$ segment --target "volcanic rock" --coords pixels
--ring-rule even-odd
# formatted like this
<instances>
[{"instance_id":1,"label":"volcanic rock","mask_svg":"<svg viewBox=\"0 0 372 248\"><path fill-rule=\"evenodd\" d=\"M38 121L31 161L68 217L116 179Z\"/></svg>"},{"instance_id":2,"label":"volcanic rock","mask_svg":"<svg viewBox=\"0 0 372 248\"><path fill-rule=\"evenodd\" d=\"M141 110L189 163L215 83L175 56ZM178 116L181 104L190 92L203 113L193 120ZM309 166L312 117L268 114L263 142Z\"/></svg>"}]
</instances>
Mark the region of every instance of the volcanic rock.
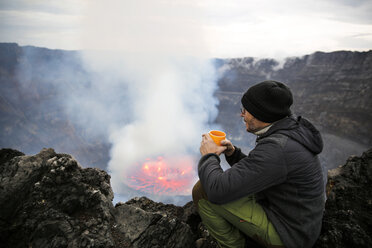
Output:
<instances>
[{"instance_id":1,"label":"volcanic rock","mask_svg":"<svg viewBox=\"0 0 372 248\"><path fill-rule=\"evenodd\" d=\"M9 149L1 149L0 154L0 239L1 247L190 247L194 245L195 238L191 228L184 220L188 221L188 217L178 217L177 211L183 214L187 209L170 205L163 208L164 204L153 202L146 198L133 199L128 204L122 203L112 206L113 194L110 184L110 177L105 171L94 168L83 168L68 154L58 154L52 149L43 149L39 154L32 156L26 156L22 153ZM148 209L142 210L139 203L146 203Z\"/></svg>"},{"instance_id":2,"label":"volcanic rock","mask_svg":"<svg viewBox=\"0 0 372 248\"><path fill-rule=\"evenodd\" d=\"M213 248L218 246L202 223L191 201L182 207L155 202L145 197L134 198L124 203L112 204L113 194L110 184L110 176L103 170L82 167L68 154L58 154L52 149L44 149L37 155L27 156L20 152L9 149L1 149L0 154L0 235L1 247L185 247ZM329 172L327 189L328 195L321 234L314 248L345 247L372 247L371 233L372 183L372 148L359 157L350 157L345 165Z\"/></svg>"},{"instance_id":3,"label":"volcanic rock","mask_svg":"<svg viewBox=\"0 0 372 248\"><path fill-rule=\"evenodd\" d=\"M363 153L361 157L352 156L347 160L346 164L333 170L329 171L327 188L328 194L328 198L326 203L321 234L315 246L316 248L359 247L372 247L372 237L371 239L372 230L372 149Z\"/></svg>"},{"instance_id":4,"label":"volcanic rock","mask_svg":"<svg viewBox=\"0 0 372 248\"><path fill-rule=\"evenodd\" d=\"M2 149L0 153L0 204L0 242L3 247L115 247L110 230L113 193L110 184L110 176L102 170L89 168L83 170L69 154L56 154L53 149L44 149L38 154L34 156L20 156L19 152Z\"/></svg>"}]
</instances>

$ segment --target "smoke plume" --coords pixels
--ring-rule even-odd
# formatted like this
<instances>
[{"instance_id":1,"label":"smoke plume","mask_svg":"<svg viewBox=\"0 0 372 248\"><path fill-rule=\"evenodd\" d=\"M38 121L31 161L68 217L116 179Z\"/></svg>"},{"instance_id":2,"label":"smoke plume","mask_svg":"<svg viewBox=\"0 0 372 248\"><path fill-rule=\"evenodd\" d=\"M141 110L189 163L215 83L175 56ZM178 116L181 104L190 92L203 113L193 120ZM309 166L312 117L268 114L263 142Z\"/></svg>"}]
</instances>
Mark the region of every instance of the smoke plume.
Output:
<instances>
[{"instance_id":1,"label":"smoke plume","mask_svg":"<svg viewBox=\"0 0 372 248\"><path fill-rule=\"evenodd\" d=\"M129 194L125 179L134 166L139 166L146 160L164 157L168 165L177 170L179 165L174 158L197 155L202 133L207 132L217 113L217 100L212 96L216 86L214 67L207 58L207 52L203 44L203 32L201 24L197 22L200 11L186 2L150 1L112 1L109 5L94 1L88 3L86 7L86 18L83 23L86 31L83 38L85 46L92 49L84 52L84 64L92 73L93 92L86 94L87 98L80 98L80 102L72 102L90 115L83 124L89 126L90 122L96 123L95 119L100 120L100 128L94 129L106 132L112 145L110 162L108 168L112 177L111 182L115 193L124 195ZM196 180L195 173L196 167L194 164L192 182Z\"/></svg>"}]
</instances>

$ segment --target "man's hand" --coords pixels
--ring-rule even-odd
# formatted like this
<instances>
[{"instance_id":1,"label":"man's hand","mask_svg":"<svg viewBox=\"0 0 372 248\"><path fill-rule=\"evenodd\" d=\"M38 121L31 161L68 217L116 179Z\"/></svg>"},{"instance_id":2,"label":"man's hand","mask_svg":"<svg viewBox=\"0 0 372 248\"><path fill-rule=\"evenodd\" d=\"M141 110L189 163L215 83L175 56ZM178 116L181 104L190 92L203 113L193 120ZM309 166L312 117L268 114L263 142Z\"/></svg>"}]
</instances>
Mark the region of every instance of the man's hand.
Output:
<instances>
[{"instance_id":1,"label":"man's hand","mask_svg":"<svg viewBox=\"0 0 372 248\"><path fill-rule=\"evenodd\" d=\"M224 153L226 156L230 156L234 153L235 149L235 148L231 142L230 140L226 139L221 141L221 145L226 147L226 151L225 149Z\"/></svg>"},{"instance_id":2,"label":"man's hand","mask_svg":"<svg viewBox=\"0 0 372 248\"><path fill-rule=\"evenodd\" d=\"M219 155L227 149L227 147L225 146L218 146L212 139L209 135L210 134L203 134L200 148L200 152L203 156L209 153L214 153L218 155Z\"/></svg>"}]
</instances>

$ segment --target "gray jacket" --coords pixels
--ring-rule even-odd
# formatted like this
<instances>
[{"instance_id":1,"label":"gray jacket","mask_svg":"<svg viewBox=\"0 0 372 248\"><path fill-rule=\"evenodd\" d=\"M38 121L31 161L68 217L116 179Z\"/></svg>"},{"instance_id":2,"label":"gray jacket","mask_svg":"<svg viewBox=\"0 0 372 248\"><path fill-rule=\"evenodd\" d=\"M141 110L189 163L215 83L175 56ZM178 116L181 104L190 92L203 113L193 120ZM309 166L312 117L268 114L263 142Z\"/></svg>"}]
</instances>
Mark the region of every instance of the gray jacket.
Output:
<instances>
[{"instance_id":1,"label":"gray jacket","mask_svg":"<svg viewBox=\"0 0 372 248\"><path fill-rule=\"evenodd\" d=\"M285 246L289 248L312 247L320 233L325 200L324 193L324 186L321 166L317 155L322 151L323 143L319 132L310 122L303 118L287 117L277 122L265 133L257 138L256 147L247 155L243 154L237 146L234 154L225 158L232 167L225 171L221 169L219 157L215 154L204 155L199 161L198 170L200 181L211 203L222 204L233 201L250 194L256 194L257 201L264 209L269 219L275 227Z\"/></svg>"}]
</instances>

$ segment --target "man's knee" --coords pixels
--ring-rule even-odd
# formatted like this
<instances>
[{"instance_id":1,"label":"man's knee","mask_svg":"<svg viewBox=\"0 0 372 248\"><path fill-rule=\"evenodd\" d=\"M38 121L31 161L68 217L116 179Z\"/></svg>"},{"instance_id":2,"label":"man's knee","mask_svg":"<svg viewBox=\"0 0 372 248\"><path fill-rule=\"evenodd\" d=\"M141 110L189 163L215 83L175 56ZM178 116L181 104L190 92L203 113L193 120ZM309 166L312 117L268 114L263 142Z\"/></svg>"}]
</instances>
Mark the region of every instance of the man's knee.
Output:
<instances>
[{"instance_id":1,"label":"man's knee","mask_svg":"<svg viewBox=\"0 0 372 248\"><path fill-rule=\"evenodd\" d=\"M206 194L199 180L194 186L192 190L192 196L194 204L198 210L198 204L199 200L204 199L208 199Z\"/></svg>"}]
</instances>

